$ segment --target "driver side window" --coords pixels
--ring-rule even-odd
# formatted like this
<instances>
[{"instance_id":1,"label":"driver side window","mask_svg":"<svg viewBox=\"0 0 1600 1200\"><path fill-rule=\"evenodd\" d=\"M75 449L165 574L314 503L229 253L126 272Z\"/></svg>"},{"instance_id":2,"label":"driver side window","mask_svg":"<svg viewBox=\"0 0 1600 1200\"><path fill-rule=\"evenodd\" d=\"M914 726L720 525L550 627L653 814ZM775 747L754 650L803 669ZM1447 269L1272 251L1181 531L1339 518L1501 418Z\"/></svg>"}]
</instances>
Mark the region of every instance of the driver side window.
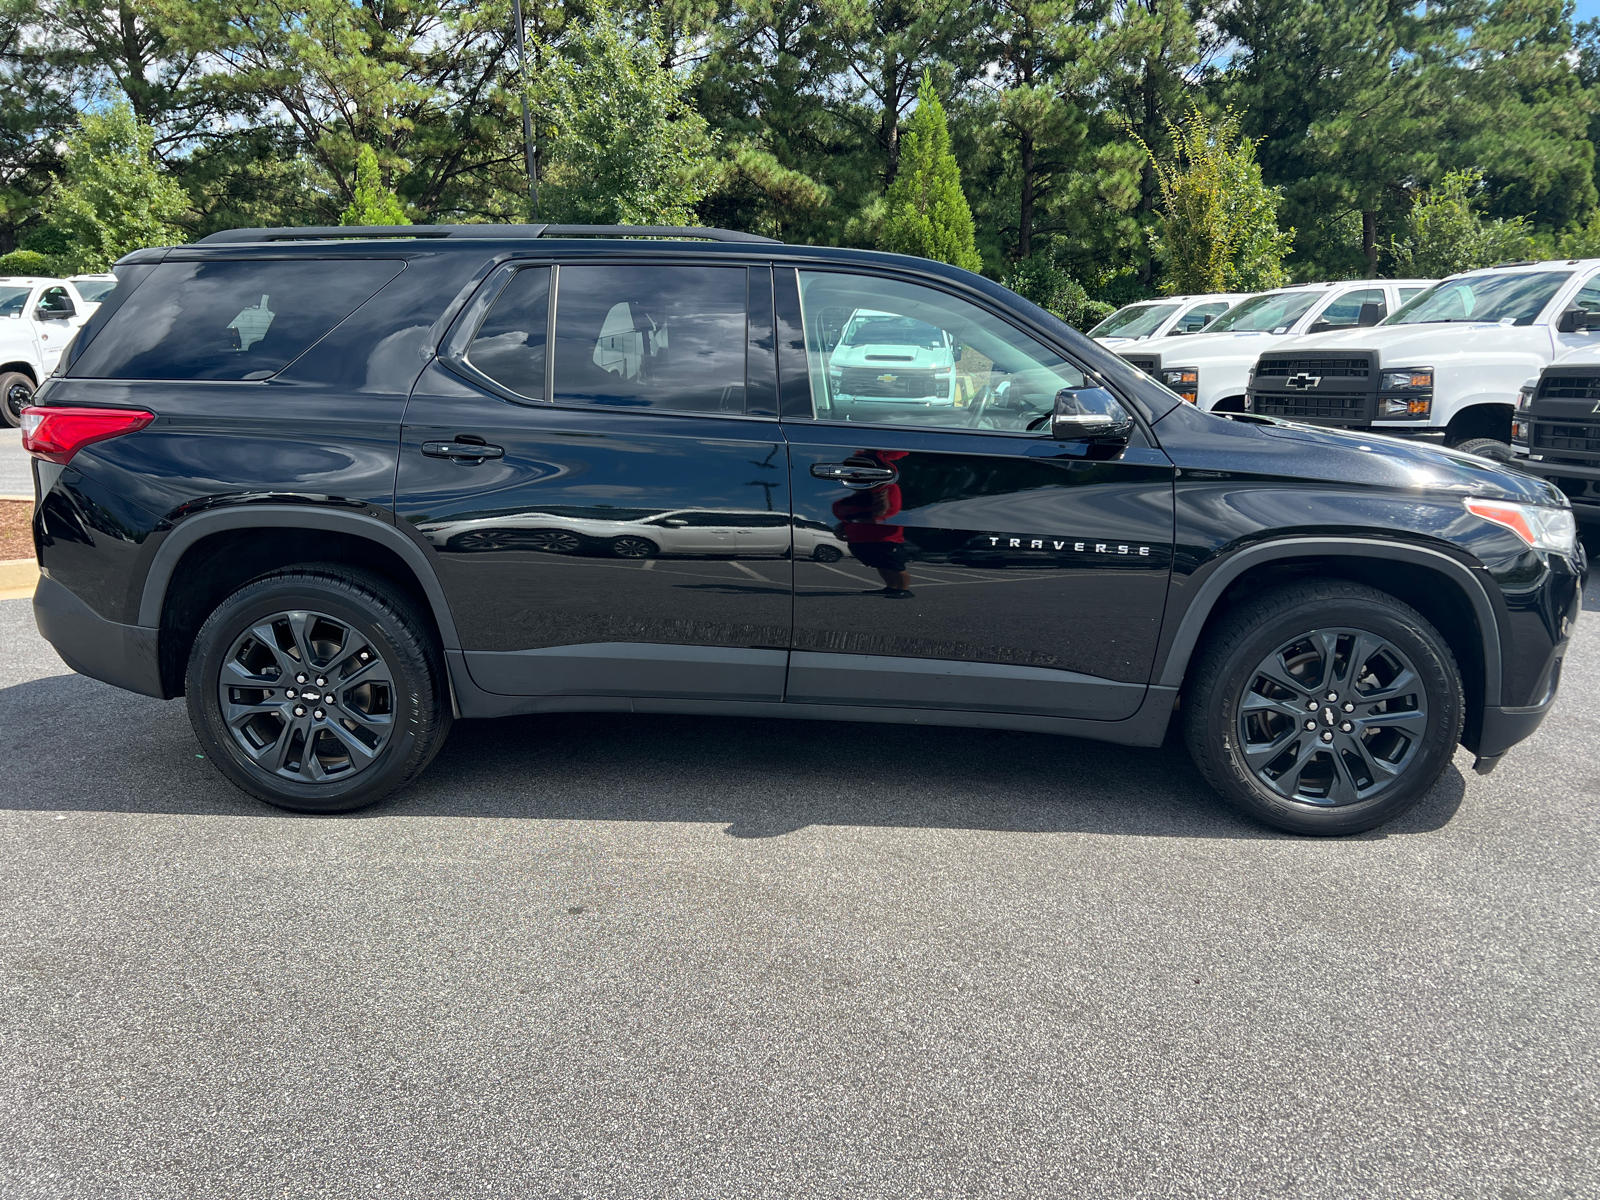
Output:
<instances>
[{"instance_id":1,"label":"driver side window","mask_svg":"<svg viewBox=\"0 0 1600 1200\"><path fill-rule=\"evenodd\" d=\"M975 305L933 289L896 280L846 273L801 271L802 317L815 416L821 420L927 427L1021 432L1046 427L1058 391L1085 386L1084 375L1058 354Z\"/></svg>"}]
</instances>

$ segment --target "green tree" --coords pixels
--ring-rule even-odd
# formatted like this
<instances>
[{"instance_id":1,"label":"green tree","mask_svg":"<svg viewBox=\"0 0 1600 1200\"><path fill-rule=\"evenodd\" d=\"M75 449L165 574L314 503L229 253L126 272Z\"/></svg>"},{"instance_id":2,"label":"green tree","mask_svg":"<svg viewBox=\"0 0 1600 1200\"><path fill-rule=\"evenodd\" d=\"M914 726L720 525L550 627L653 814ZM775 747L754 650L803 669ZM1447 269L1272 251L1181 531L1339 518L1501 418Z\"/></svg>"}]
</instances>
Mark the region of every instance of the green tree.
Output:
<instances>
[{"instance_id":1,"label":"green tree","mask_svg":"<svg viewBox=\"0 0 1600 1200\"><path fill-rule=\"evenodd\" d=\"M901 142L899 169L886 197L886 213L879 243L882 249L946 262L973 271L981 270L982 263L975 246L973 218L961 186L959 165L951 152L948 122L929 73L925 73L918 92L918 102Z\"/></svg>"},{"instance_id":2,"label":"green tree","mask_svg":"<svg viewBox=\"0 0 1600 1200\"><path fill-rule=\"evenodd\" d=\"M726 170L714 132L686 99L687 78L663 64L664 51L654 34L636 37L612 12L601 9L592 20L576 27L558 52L545 47L549 62L534 90L542 124L555 131L544 154L541 216L578 223L693 226L696 205L716 187Z\"/></svg>"},{"instance_id":3,"label":"green tree","mask_svg":"<svg viewBox=\"0 0 1600 1200\"><path fill-rule=\"evenodd\" d=\"M1407 217L1404 236L1391 242L1390 253L1396 273L1404 277L1433 278L1522 258L1532 248L1531 232L1522 218L1488 219L1480 211L1489 201L1483 190L1483 173L1472 169L1447 173L1434 190L1417 194Z\"/></svg>"},{"instance_id":4,"label":"green tree","mask_svg":"<svg viewBox=\"0 0 1600 1200\"><path fill-rule=\"evenodd\" d=\"M355 178L354 196L341 215L340 224L352 226L386 226L411 224L403 205L395 193L384 186L375 152L370 146L362 145L359 150Z\"/></svg>"},{"instance_id":5,"label":"green tree","mask_svg":"<svg viewBox=\"0 0 1600 1200\"><path fill-rule=\"evenodd\" d=\"M152 158L153 133L148 126L138 121L128 105L120 102L103 111L81 113L77 129L67 137L65 158L66 176L58 182L45 211L51 223L69 239L71 264L81 271L103 271L124 254L143 247L183 241L176 223L187 209L187 196L181 186L157 168Z\"/></svg>"},{"instance_id":6,"label":"green tree","mask_svg":"<svg viewBox=\"0 0 1600 1200\"><path fill-rule=\"evenodd\" d=\"M1158 179L1161 209L1152 241L1155 254L1165 267L1160 289L1167 294L1257 291L1279 286L1288 280L1282 262L1292 245L1294 230L1279 230L1276 212L1282 196L1264 183L1255 157L1256 143L1239 135L1240 119L1230 108L1213 124L1195 105L1185 121L1170 126L1171 158L1162 161L1145 145Z\"/></svg>"}]
</instances>

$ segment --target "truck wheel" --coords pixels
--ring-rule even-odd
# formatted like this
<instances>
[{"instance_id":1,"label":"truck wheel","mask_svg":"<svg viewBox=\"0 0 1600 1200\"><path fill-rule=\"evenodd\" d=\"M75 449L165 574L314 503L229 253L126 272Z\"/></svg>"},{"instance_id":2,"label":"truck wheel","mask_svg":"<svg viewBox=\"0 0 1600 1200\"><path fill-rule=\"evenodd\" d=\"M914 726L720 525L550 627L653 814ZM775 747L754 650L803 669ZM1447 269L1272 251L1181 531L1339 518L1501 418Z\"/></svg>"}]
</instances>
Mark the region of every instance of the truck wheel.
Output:
<instances>
[{"instance_id":1,"label":"truck wheel","mask_svg":"<svg viewBox=\"0 0 1600 1200\"><path fill-rule=\"evenodd\" d=\"M1505 462L1511 461L1515 458L1511 445L1491 438L1476 438L1461 443L1453 448L1457 451L1490 459L1494 461Z\"/></svg>"},{"instance_id":2,"label":"truck wheel","mask_svg":"<svg viewBox=\"0 0 1600 1200\"><path fill-rule=\"evenodd\" d=\"M1183 704L1186 742L1199 771L1228 802L1259 820L1292 833L1340 836L1371 829L1410 809L1429 791L1448 765L1460 735L1464 705L1462 683L1451 651L1437 631L1416 611L1383 591L1331 578L1297 583L1262 593L1231 614L1209 640L1191 670Z\"/></svg>"},{"instance_id":3,"label":"truck wheel","mask_svg":"<svg viewBox=\"0 0 1600 1200\"><path fill-rule=\"evenodd\" d=\"M192 726L208 758L237 786L268 803L301 812L336 813L363 807L404 786L424 769L447 737L451 722L442 658L429 627L408 600L377 576L335 565L309 565L273 573L239 588L211 613L196 636L186 674L187 703Z\"/></svg>"},{"instance_id":4,"label":"truck wheel","mask_svg":"<svg viewBox=\"0 0 1600 1200\"><path fill-rule=\"evenodd\" d=\"M32 404L35 391L34 381L26 374L21 372L6 372L0 375L0 416L8 427L21 427L21 410Z\"/></svg>"}]
</instances>

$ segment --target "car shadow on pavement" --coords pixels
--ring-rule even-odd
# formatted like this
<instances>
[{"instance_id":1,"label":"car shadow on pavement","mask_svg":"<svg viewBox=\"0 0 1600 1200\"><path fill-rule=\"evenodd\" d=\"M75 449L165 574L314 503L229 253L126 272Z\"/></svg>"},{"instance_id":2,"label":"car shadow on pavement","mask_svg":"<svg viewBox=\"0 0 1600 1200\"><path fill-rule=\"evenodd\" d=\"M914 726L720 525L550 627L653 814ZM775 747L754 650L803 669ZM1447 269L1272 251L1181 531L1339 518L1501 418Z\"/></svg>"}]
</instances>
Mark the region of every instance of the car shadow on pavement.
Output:
<instances>
[{"instance_id":1,"label":"car shadow on pavement","mask_svg":"<svg viewBox=\"0 0 1600 1200\"><path fill-rule=\"evenodd\" d=\"M163 702L126 693L80 676L63 674L0 690L0 808L327 820L449 816L553 820L718 823L731 838L773 838L819 824L1240 839L1285 837L1232 811L1198 777L1174 728L1161 749L1137 749L1044 734L802 720L610 714L561 714L458 722L438 758L409 789L368 809L336 817L306 817L271 808L238 791L202 759L181 701ZM1429 832L1446 825L1462 802L1466 780L1453 765L1419 806L1365 839Z\"/></svg>"}]
</instances>

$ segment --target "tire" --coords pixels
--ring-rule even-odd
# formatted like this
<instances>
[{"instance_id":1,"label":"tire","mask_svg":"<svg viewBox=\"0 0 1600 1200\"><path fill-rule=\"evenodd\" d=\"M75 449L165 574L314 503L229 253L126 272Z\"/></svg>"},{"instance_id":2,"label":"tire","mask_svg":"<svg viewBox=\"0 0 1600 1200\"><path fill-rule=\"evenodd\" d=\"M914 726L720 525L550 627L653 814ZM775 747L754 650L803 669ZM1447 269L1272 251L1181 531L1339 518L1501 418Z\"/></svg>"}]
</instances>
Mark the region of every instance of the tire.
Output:
<instances>
[{"instance_id":1,"label":"tire","mask_svg":"<svg viewBox=\"0 0 1600 1200\"><path fill-rule=\"evenodd\" d=\"M408 599L379 577L342 566L317 564L271 573L236 590L209 615L196 637L186 672L187 705L193 728L208 758L237 786L269 804L300 812L337 814L369 805L409 783L426 767L449 734L451 715L442 655L426 622Z\"/></svg>"},{"instance_id":2,"label":"tire","mask_svg":"<svg viewBox=\"0 0 1600 1200\"><path fill-rule=\"evenodd\" d=\"M1390 595L1360 584L1332 579L1301 582L1264 592L1231 613L1209 639L1191 668L1183 699L1185 739L1199 772L1230 804L1267 825L1298 834L1345 835L1372 829L1410 809L1428 792L1449 764L1462 729L1464 690L1453 655L1442 637L1419 613Z\"/></svg>"},{"instance_id":3,"label":"tire","mask_svg":"<svg viewBox=\"0 0 1600 1200\"><path fill-rule=\"evenodd\" d=\"M34 381L25 373L12 371L0 374L0 417L8 427L17 428L21 426L21 409L32 403L35 390Z\"/></svg>"},{"instance_id":4,"label":"tire","mask_svg":"<svg viewBox=\"0 0 1600 1200\"><path fill-rule=\"evenodd\" d=\"M1452 448L1458 452L1475 455L1499 462L1508 462L1514 459L1514 453L1510 444L1491 438L1475 438L1463 442Z\"/></svg>"},{"instance_id":5,"label":"tire","mask_svg":"<svg viewBox=\"0 0 1600 1200\"><path fill-rule=\"evenodd\" d=\"M839 561L844 555L837 547L825 544L819 544L813 551L811 557L819 563L833 563Z\"/></svg>"},{"instance_id":6,"label":"tire","mask_svg":"<svg viewBox=\"0 0 1600 1200\"><path fill-rule=\"evenodd\" d=\"M519 537L519 548L559 554L574 554L582 548L582 541L578 536L568 531L552 529L531 530Z\"/></svg>"},{"instance_id":7,"label":"tire","mask_svg":"<svg viewBox=\"0 0 1600 1200\"><path fill-rule=\"evenodd\" d=\"M659 548L655 543L646 538L629 535L614 539L609 546L611 553L618 557L628 559L641 559L653 557L658 554Z\"/></svg>"}]
</instances>

